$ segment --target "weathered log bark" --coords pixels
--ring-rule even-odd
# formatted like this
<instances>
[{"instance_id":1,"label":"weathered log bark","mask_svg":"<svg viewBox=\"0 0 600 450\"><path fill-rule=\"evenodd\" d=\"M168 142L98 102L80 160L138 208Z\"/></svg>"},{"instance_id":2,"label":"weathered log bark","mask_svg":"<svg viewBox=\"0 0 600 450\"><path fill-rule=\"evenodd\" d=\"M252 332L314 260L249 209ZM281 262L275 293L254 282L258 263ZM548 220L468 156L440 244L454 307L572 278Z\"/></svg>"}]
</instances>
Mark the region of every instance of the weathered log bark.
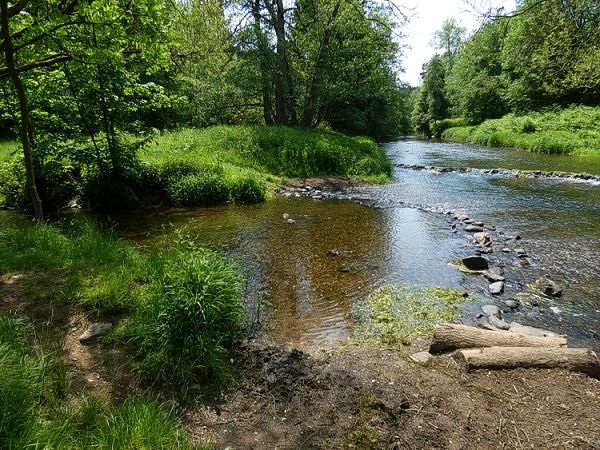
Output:
<instances>
[{"instance_id":1,"label":"weathered log bark","mask_svg":"<svg viewBox=\"0 0 600 450\"><path fill-rule=\"evenodd\" d=\"M566 347L567 343L567 338L563 335L540 337L531 336L517 333L512 333L504 331L491 331L462 325L448 324L435 326L432 342L430 348L430 353L440 353L449 352L460 349L488 347Z\"/></svg>"},{"instance_id":2,"label":"weathered log bark","mask_svg":"<svg viewBox=\"0 0 600 450\"><path fill-rule=\"evenodd\" d=\"M486 348L459 350L453 355L467 371L479 369L503 369L526 368L563 368L573 371L585 373L593 377L600 378L600 363L596 354L589 349L577 348L565 348L549 347L545 348L535 347L490 347Z\"/></svg>"}]
</instances>

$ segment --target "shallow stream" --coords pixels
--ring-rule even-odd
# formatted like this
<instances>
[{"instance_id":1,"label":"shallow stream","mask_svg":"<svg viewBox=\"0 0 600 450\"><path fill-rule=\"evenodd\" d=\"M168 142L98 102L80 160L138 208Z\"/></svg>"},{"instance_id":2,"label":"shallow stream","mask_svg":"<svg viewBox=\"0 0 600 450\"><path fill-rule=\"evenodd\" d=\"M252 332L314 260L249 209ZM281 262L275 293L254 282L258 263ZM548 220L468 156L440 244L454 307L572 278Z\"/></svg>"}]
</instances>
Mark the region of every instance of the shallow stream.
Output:
<instances>
[{"instance_id":1,"label":"shallow stream","mask_svg":"<svg viewBox=\"0 0 600 450\"><path fill-rule=\"evenodd\" d=\"M466 289L499 305L501 300L521 295L522 306L506 315L507 319L566 333L572 343L600 349L600 184L578 180L515 177L475 170L469 172L418 170L397 166L410 164L447 168L548 170L600 174L600 158L553 156L503 149L494 149L458 144L406 140L385 145L397 180L391 185L356 188L351 192L352 200L315 200L305 197L277 197L261 205L189 209L156 208L113 217L122 233L129 239L151 247L157 240L174 238L177 229L209 246L221 247L238 258L250 277L248 289L250 301L255 304L263 297L267 302L261 313L269 315L268 325L274 340L281 343L337 344L349 338L352 319L352 306L378 287L395 282L426 286L442 286ZM496 298L487 293L488 283L482 275L465 275L448 264L451 260L473 254L476 250L471 237L459 224L454 232L452 216L462 214L496 227L496 233L509 239L503 245L524 248L528 258L519 258L514 251L487 255L494 264L504 266L507 284L504 294ZM547 276L565 288L561 298L535 297L526 286L541 276ZM464 313L467 322L475 320L481 303L468 303ZM520 259L526 259L530 265L522 267L515 264ZM283 217L286 213L296 222L291 224ZM517 242L507 238L517 235L523 238Z\"/></svg>"}]
</instances>

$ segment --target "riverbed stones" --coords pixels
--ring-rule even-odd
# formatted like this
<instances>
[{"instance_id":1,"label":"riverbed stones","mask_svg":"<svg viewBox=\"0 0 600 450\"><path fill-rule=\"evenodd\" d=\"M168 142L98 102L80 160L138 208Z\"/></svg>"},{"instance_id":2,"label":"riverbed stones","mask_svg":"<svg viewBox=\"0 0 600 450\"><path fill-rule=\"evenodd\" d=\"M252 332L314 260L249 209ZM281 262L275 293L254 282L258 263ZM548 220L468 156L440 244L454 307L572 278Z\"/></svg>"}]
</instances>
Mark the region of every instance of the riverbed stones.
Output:
<instances>
[{"instance_id":1,"label":"riverbed stones","mask_svg":"<svg viewBox=\"0 0 600 450\"><path fill-rule=\"evenodd\" d=\"M491 316L488 316L488 322L493 326L498 329L507 331L510 327L510 323L506 322L503 320L493 315L489 315Z\"/></svg>"},{"instance_id":2,"label":"riverbed stones","mask_svg":"<svg viewBox=\"0 0 600 450\"><path fill-rule=\"evenodd\" d=\"M505 281L505 277L501 274L499 269L497 268L492 268L483 272L484 277L489 281L493 283L498 282L503 282Z\"/></svg>"},{"instance_id":3,"label":"riverbed stones","mask_svg":"<svg viewBox=\"0 0 600 450\"><path fill-rule=\"evenodd\" d=\"M330 256L335 257L340 256L341 253L339 249L332 249L327 252L328 256Z\"/></svg>"},{"instance_id":4,"label":"riverbed stones","mask_svg":"<svg viewBox=\"0 0 600 450\"><path fill-rule=\"evenodd\" d=\"M463 229L467 232L472 232L474 233L479 232L483 232L484 230L485 229L481 226L475 225L466 225Z\"/></svg>"},{"instance_id":5,"label":"riverbed stones","mask_svg":"<svg viewBox=\"0 0 600 450\"><path fill-rule=\"evenodd\" d=\"M543 329L530 326L523 325L513 321L510 325L509 331L513 333L524 334L532 336L540 337L559 336L559 334L554 332Z\"/></svg>"},{"instance_id":6,"label":"riverbed stones","mask_svg":"<svg viewBox=\"0 0 600 450\"><path fill-rule=\"evenodd\" d=\"M477 271L488 270L489 266L487 259L483 257L479 256L469 256L461 259L462 264L468 269Z\"/></svg>"},{"instance_id":7,"label":"riverbed stones","mask_svg":"<svg viewBox=\"0 0 600 450\"><path fill-rule=\"evenodd\" d=\"M92 342L101 336L107 334L109 329L112 327L112 323L94 323L89 326L79 338L79 340L82 344L86 344Z\"/></svg>"},{"instance_id":8,"label":"riverbed stones","mask_svg":"<svg viewBox=\"0 0 600 450\"><path fill-rule=\"evenodd\" d=\"M495 305L487 304L489 305L483 305L482 308L483 312L489 316L494 316L498 318L501 318L501 312L500 308Z\"/></svg>"},{"instance_id":9,"label":"riverbed stones","mask_svg":"<svg viewBox=\"0 0 600 450\"><path fill-rule=\"evenodd\" d=\"M505 300L504 302L506 306L512 309L516 309L519 305L519 303L517 300L511 299L507 299L509 300Z\"/></svg>"},{"instance_id":10,"label":"riverbed stones","mask_svg":"<svg viewBox=\"0 0 600 450\"><path fill-rule=\"evenodd\" d=\"M288 224L294 224L297 222L294 219L288 218L287 221Z\"/></svg>"},{"instance_id":11,"label":"riverbed stones","mask_svg":"<svg viewBox=\"0 0 600 450\"><path fill-rule=\"evenodd\" d=\"M283 215L283 219L286 220L290 218L288 217L290 217L288 213L284 213Z\"/></svg>"},{"instance_id":12,"label":"riverbed stones","mask_svg":"<svg viewBox=\"0 0 600 450\"><path fill-rule=\"evenodd\" d=\"M491 238L489 234L485 232L478 232L474 233L473 237L477 243L483 246L486 246L491 244Z\"/></svg>"},{"instance_id":13,"label":"riverbed stones","mask_svg":"<svg viewBox=\"0 0 600 450\"><path fill-rule=\"evenodd\" d=\"M501 295L504 290L505 285L504 281L496 281L498 282L491 283L488 287L489 292L493 295Z\"/></svg>"},{"instance_id":14,"label":"riverbed stones","mask_svg":"<svg viewBox=\"0 0 600 450\"><path fill-rule=\"evenodd\" d=\"M556 283L548 278L542 277L534 282L534 287L541 292L548 296L554 297L558 297L562 296L562 288Z\"/></svg>"}]
</instances>

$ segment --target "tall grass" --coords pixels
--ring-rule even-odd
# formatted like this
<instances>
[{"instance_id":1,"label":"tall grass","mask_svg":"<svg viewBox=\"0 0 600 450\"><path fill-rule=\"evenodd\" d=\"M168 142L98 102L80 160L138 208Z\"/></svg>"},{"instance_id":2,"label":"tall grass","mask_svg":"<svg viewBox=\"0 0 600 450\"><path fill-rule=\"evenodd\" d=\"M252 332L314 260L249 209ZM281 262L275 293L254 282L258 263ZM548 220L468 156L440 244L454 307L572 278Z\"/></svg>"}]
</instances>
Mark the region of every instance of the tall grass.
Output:
<instances>
[{"instance_id":1,"label":"tall grass","mask_svg":"<svg viewBox=\"0 0 600 450\"><path fill-rule=\"evenodd\" d=\"M155 256L150 263L153 267L153 283L150 298L139 306L138 313L128 326L132 341L137 349L140 360L139 372L143 380L174 388L186 396L192 384L209 381L220 383L226 380L229 352L241 329L243 317L242 299L243 295L241 278L235 265L217 253L192 248L174 253L168 252Z\"/></svg>"},{"instance_id":2,"label":"tall grass","mask_svg":"<svg viewBox=\"0 0 600 450\"><path fill-rule=\"evenodd\" d=\"M227 364L229 352L242 327L243 314L241 278L237 267L233 262L217 253L197 248L183 237L176 249L166 249L147 254L142 253L109 232L100 230L89 224L83 224L74 231L67 232L48 224L38 223L22 227L8 226L0 230L0 272L59 269L48 289L51 293L43 300L77 304L97 314L113 312L130 312L131 318L122 338L133 344L139 359L139 375L146 381L176 388L183 393L187 392L189 385L200 382L222 383L227 377Z\"/></svg>"},{"instance_id":3,"label":"tall grass","mask_svg":"<svg viewBox=\"0 0 600 450\"><path fill-rule=\"evenodd\" d=\"M499 119L488 120L477 126L458 127L450 128L443 132L442 137L451 141L468 142L490 146L520 148L542 153L583 154L600 155L600 107L574 106L569 108L534 112L523 115L509 114Z\"/></svg>"}]
</instances>

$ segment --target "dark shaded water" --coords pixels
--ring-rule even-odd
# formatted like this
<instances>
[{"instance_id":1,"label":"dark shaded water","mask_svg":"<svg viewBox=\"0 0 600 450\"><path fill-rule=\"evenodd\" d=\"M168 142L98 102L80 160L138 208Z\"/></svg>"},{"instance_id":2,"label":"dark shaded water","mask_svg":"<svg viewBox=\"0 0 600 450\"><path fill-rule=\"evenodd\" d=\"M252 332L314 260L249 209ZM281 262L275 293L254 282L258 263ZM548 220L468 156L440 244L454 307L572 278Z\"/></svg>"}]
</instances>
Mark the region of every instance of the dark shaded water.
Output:
<instances>
[{"instance_id":1,"label":"dark shaded water","mask_svg":"<svg viewBox=\"0 0 600 450\"><path fill-rule=\"evenodd\" d=\"M264 294L271 305L272 319L268 321L275 341L298 344L302 342L333 343L348 338L352 305L380 286L392 282L465 288L484 296L487 284L483 277L464 275L447 264L450 260L473 253L469 237L462 233L452 234L447 214L424 211L416 206L464 214L493 225L507 234L520 234L523 238L520 244L529 254L530 267L513 266L516 254L501 255L500 263L506 266L507 288L502 298L508 298L526 289L525 285L545 274L565 287L563 298L541 300L539 307L525 306L507 319L545 327L568 334L572 341L598 349L600 343L600 186L566 181L489 176L479 173L437 173L398 168L395 172L397 181L390 185L357 189L355 193L367 206L344 200L315 201L308 198L276 198L262 205L192 209L155 209L114 217L126 237L143 245L154 245L157 240L172 239L178 229L207 245L224 248L239 258L251 277L249 292ZM600 173L600 159L541 155L502 149L491 149L465 145L407 140L385 145L392 163L416 164L449 167L528 169ZM473 316L479 306L471 305L464 315ZM297 222L291 225L282 217L286 213ZM339 250L339 256L330 256L329 251Z\"/></svg>"}]
</instances>

